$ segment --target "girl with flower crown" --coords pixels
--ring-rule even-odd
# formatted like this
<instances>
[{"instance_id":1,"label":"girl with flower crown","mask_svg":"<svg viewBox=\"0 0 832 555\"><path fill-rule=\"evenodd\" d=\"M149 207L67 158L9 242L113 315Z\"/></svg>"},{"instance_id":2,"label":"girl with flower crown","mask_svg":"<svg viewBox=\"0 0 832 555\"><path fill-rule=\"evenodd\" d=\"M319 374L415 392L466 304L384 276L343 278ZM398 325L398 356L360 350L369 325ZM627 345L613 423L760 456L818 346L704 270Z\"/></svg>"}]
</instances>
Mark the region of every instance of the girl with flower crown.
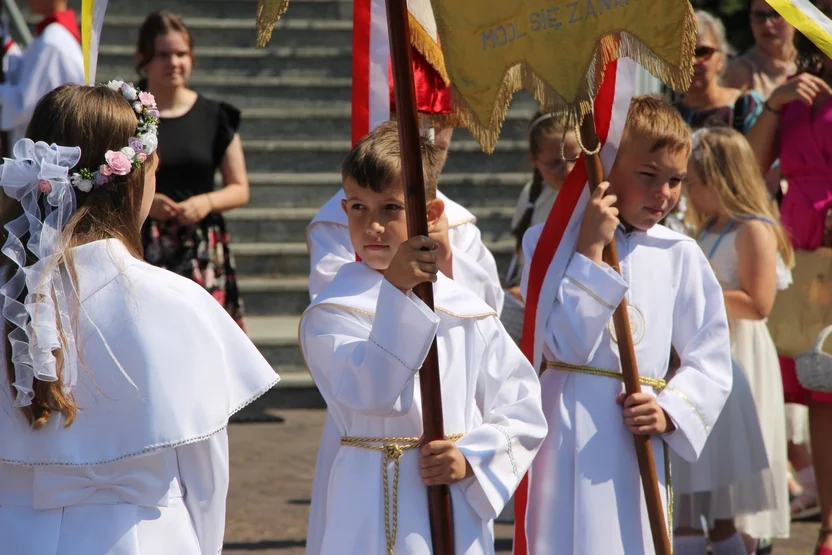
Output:
<instances>
[{"instance_id":1,"label":"girl with flower crown","mask_svg":"<svg viewBox=\"0 0 832 555\"><path fill-rule=\"evenodd\" d=\"M145 89L154 94L160 108L164 137L159 146L161 161L157 189L149 219L143 230L143 241L146 261L192 279L208 290L243 328L243 309L236 280L236 271L229 245L230 239L222 213L247 204L249 197L249 186L241 140L239 135L240 111L226 103L213 101L186 87L193 67L193 40L181 17L166 11L150 13L140 29L136 55L137 69L146 81ZM215 175L219 169L224 185L215 191Z\"/></svg>"},{"instance_id":2,"label":"girl with flower crown","mask_svg":"<svg viewBox=\"0 0 832 555\"><path fill-rule=\"evenodd\" d=\"M106 87L63 86L48 94L37 106L25 138L14 145L13 157L0 166L0 185L5 193L0 218L6 236L0 259L0 307L5 325L0 390L0 532L3 553L34 555L214 555L222 550L229 471L227 427L229 417L275 384L278 377L226 311L196 283L142 261L141 227L149 212L155 191L157 109L152 97L124 82Z\"/></svg>"}]
</instances>

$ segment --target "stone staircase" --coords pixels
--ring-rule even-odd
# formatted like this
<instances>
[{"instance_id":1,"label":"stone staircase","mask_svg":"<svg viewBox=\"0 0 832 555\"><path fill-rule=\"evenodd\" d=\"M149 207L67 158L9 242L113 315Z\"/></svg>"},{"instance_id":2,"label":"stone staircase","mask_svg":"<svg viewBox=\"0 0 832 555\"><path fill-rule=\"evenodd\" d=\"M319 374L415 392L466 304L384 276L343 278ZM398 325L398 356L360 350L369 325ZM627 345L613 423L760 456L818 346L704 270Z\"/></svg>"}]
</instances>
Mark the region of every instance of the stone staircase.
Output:
<instances>
[{"instance_id":1,"label":"stone staircase","mask_svg":"<svg viewBox=\"0 0 832 555\"><path fill-rule=\"evenodd\" d=\"M340 186L339 166L350 145L351 0L294 0L275 30L269 49L254 50L256 0L110 0L100 51L98 80L135 78L133 59L138 27L148 12L162 7L183 14L194 35L196 63L191 85L202 94L232 103L243 110L242 136L252 192L250 205L227 213L251 337L282 377L282 386L312 386L297 344L297 326L300 315L309 303L307 289L309 266L304 229L317 210ZM494 155L484 155L467 131L457 130L440 187L447 195L469 208L478 218L484 239L495 255L501 269L507 268L514 242L509 234L510 220L519 191L529 175L525 129L534 105L530 98L517 95ZM80 0L69 4L77 9Z\"/></svg>"}]
</instances>

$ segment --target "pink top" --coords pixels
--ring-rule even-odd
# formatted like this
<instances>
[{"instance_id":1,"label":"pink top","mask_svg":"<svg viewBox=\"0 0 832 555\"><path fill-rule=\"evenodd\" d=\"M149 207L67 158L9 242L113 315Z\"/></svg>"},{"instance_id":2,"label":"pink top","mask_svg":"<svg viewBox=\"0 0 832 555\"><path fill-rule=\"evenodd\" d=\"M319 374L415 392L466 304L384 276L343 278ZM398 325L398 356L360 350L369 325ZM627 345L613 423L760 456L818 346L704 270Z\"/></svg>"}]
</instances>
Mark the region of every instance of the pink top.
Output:
<instances>
[{"instance_id":1,"label":"pink top","mask_svg":"<svg viewBox=\"0 0 832 555\"><path fill-rule=\"evenodd\" d=\"M822 105L813 109L800 102L793 102L785 106L781 119L781 137L780 160L783 173L790 186L781 206L782 223L790 233L795 249L814 250L822 246L827 211L832 209L832 97Z\"/></svg>"}]
</instances>

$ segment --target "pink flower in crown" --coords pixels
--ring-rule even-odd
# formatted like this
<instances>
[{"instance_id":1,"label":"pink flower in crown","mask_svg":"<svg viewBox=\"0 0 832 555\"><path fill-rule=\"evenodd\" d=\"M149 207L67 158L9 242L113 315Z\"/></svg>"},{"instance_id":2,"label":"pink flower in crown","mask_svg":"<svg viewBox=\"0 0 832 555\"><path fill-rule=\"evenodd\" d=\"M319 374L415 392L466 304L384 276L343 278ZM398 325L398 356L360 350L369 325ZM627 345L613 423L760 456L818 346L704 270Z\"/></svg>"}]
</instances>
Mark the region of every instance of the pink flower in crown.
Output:
<instances>
[{"instance_id":1,"label":"pink flower in crown","mask_svg":"<svg viewBox=\"0 0 832 555\"><path fill-rule=\"evenodd\" d=\"M152 117L157 118L157 120L160 116L160 111L157 109L149 109L147 110L146 111L146 115Z\"/></svg>"},{"instance_id":2,"label":"pink flower in crown","mask_svg":"<svg viewBox=\"0 0 832 555\"><path fill-rule=\"evenodd\" d=\"M112 170L113 174L118 175L126 175L130 173L131 169L131 162L126 155L121 152L115 151L107 151L105 155L105 159L107 163Z\"/></svg>"},{"instance_id":3,"label":"pink flower in crown","mask_svg":"<svg viewBox=\"0 0 832 555\"><path fill-rule=\"evenodd\" d=\"M155 106L156 104L154 96L148 92L141 92L138 96L139 100L144 106L148 107Z\"/></svg>"},{"instance_id":4,"label":"pink flower in crown","mask_svg":"<svg viewBox=\"0 0 832 555\"><path fill-rule=\"evenodd\" d=\"M52 186L50 182L46 180L41 180L39 183L39 189L43 194L47 194L51 193L52 189Z\"/></svg>"},{"instance_id":5,"label":"pink flower in crown","mask_svg":"<svg viewBox=\"0 0 832 555\"><path fill-rule=\"evenodd\" d=\"M147 155L143 152L138 152L136 155L136 159L140 162L145 162L147 158Z\"/></svg>"},{"instance_id":6,"label":"pink flower in crown","mask_svg":"<svg viewBox=\"0 0 832 555\"><path fill-rule=\"evenodd\" d=\"M108 177L112 175L113 174L113 170L110 166L106 164L102 164L99 168L99 173L106 177Z\"/></svg>"}]
</instances>

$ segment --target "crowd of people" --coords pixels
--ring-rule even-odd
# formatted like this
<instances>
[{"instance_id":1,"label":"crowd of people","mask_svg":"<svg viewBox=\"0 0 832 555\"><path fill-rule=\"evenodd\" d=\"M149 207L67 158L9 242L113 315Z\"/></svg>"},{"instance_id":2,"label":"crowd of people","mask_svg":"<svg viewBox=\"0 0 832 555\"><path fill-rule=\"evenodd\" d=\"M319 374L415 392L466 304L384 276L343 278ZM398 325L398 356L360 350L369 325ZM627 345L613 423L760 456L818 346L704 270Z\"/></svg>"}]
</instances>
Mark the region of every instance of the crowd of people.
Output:
<instances>
[{"instance_id":1,"label":"crowd of people","mask_svg":"<svg viewBox=\"0 0 832 555\"><path fill-rule=\"evenodd\" d=\"M517 492L515 554L551 555L652 553L654 536L642 496L632 435L650 436L665 511L678 555L767 553L790 534L790 520L818 513L821 523L816 555L832 555L832 446L822 434L832 423L832 394L814 389L799 376L795 332L811 301L800 296L801 278L832 245L832 61L788 24L763 0L750 0L747 13L756 45L735 57L720 19L699 11L692 86L678 99L639 95L632 100L616 159L605 181L592 193L542 326L524 327L531 261L561 189L583 153L577 136L550 113L536 112L527 127L533 177L522 190L511 226L517 252L502 277L471 213L437 189L452 136L451 129L425 129L421 144L429 235L408 238L398 128L395 120L381 124L353 146L341 166L342 186L308 225L310 306L301 320L298 340L309 370L329 408L318 452L307 543L307 554L430 554L432 549L426 486L448 485L452 501L456 553L493 554L493 522ZM4 240L0 262L5 372L0 372L0 530L4 553L34 555L199 555L221 553L228 485L228 419L280 379L245 334L244 313L223 212L248 203L249 188L240 136L240 110L187 88L194 61L192 36L181 17L165 11L150 14L140 29L135 60L139 81L86 87L76 19L63 0L30 0L30 9L44 17L36 41L23 51L4 36L8 80L0 86L1 127L10 134L10 154L0 170ZM436 340L446 439L424 443L419 373ZM644 392L625 396L612 313L626 299ZM530 361L517 346L532 328L543 357ZM621 252L620 275L602 261L602 251L615 238ZM424 281L434 283L434 313L411 290ZM832 15L832 0L816 0L817 8Z\"/></svg>"}]
</instances>

